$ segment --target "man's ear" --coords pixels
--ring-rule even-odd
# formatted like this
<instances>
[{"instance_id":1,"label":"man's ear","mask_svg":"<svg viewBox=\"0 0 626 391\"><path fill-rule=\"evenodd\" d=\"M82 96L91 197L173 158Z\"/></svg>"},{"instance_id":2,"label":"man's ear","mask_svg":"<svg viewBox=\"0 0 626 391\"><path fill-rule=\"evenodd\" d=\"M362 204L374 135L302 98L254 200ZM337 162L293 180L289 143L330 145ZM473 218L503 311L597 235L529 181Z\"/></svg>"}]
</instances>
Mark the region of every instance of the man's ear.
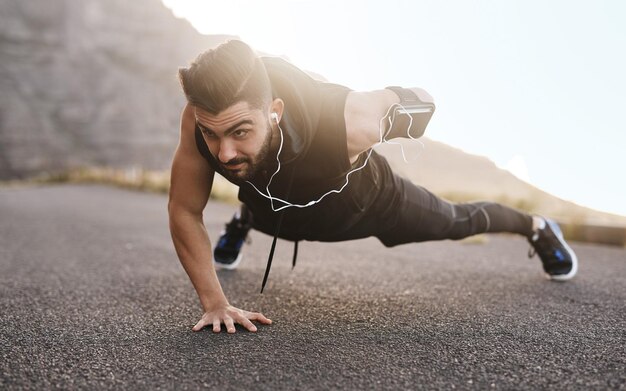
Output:
<instances>
[{"instance_id":1,"label":"man's ear","mask_svg":"<svg viewBox=\"0 0 626 391\"><path fill-rule=\"evenodd\" d=\"M278 123L282 117L284 109L284 102L281 98L277 98L272 101L272 102L270 106L270 116L271 118L271 113L276 113L278 117L278 119L277 117Z\"/></svg>"}]
</instances>

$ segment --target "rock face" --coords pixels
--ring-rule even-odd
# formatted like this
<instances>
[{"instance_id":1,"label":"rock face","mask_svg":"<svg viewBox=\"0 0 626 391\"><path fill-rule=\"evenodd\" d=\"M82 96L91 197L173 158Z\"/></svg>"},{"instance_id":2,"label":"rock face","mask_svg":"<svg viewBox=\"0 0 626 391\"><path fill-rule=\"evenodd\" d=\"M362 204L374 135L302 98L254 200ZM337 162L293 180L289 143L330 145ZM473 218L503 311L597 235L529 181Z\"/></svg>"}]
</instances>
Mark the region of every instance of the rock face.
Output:
<instances>
[{"instance_id":1,"label":"rock face","mask_svg":"<svg viewBox=\"0 0 626 391\"><path fill-rule=\"evenodd\" d=\"M202 50L216 46L229 37L200 35L188 22L177 18L158 0L2 0L0 6L0 179L20 178L44 172L52 172L79 166L102 165L117 167L140 166L151 169L168 168L177 141L179 116L184 100L177 78L177 68L186 65Z\"/></svg>"},{"instance_id":2,"label":"rock face","mask_svg":"<svg viewBox=\"0 0 626 391\"><path fill-rule=\"evenodd\" d=\"M1 0L0 9L0 180L22 178L43 173L52 173L83 166L104 166L116 168L140 167L148 169L168 169L178 140L179 115L185 100L177 80L177 68L188 64L201 51L214 47L232 37L200 35L187 21L177 18L158 0ZM615 216L600 214L564 202L514 178L511 174L498 169L487 159L475 157L443 145L425 140L426 148L414 150L408 155L420 157L413 165L400 162L397 148L387 146L380 148L396 170L413 181L440 193L466 192L489 198L507 196L532 202L537 209L552 215L598 216L604 221L614 221ZM406 145L409 150L416 147L415 143Z\"/></svg>"},{"instance_id":3,"label":"rock face","mask_svg":"<svg viewBox=\"0 0 626 391\"><path fill-rule=\"evenodd\" d=\"M519 179L507 171L499 168L491 161L485 157L469 154L445 144L424 137L418 142L405 139L392 141L403 146L407 161L404 161L399 145L383 144L376 150L386 157L393 170L411 181L445 197L457 200L493 200L555 218L563 222L626 226L626 217L596 211L556 197L537 188ZM622 239L613 243L623 243L623 230L618 232Z\"/></svg>"}]
</instances>

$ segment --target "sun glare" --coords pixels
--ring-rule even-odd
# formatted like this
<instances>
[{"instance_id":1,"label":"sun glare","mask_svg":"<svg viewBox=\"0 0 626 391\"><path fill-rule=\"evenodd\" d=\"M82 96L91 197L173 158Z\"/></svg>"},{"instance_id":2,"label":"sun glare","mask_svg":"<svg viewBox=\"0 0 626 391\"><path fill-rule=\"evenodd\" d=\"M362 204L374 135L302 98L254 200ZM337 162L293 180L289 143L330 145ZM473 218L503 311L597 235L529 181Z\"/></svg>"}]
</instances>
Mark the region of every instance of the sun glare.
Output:
<instances>
[{"instance_id":1,"label":"sun glare","mask_svg":"<svg viewBox=\"0 0 626 391\"><path fill-rule=\"evenodd\" d=\"M219 34L236 35L258 50L279 54L289 48L292 35L283 32L291 30L289 12L291 8L286 0L279 0L259 1L247 0L211 1L201 2L190 0L163 0L164 4L173 10L178 17L186 17L199 32L206 34Z\"/></svg>"},{"instance_id":2,"label":"sun glare","mask_svg":"<svg viewBox=\"0 0 626 391\"><path fill-rule=\"evenodd\" d=\"M428 129L427 136L499 162L507 162L503 167L525 181L529 181L528 166L533 173L533 184L553 194L598 208L611 208L626 213L621 195L626 190L625 181L607 181L602 178L623 176L624 158L619 149L625 143L624 120L620 108L626 83L624 73L626 58L618 48L624 46L626 2L546 2L531 0L522 6L516 2L471 1L343 0L230 0L226 1L162 0L178 17L185 18L201 33L237 36L262 54L283 56L298 67L355 90L376 90L391 85L422 87L432 94L439 106ZM585 136L591 128L597 140L611 140L602 148L591 149ZM578 110L580 97L591 97L585 101L585 110ZM586 192L581 190L580 181L587 182Z\"/></svg>"},{"instance_id":3,"label":"sun glare","mask_svg":"<svg viewBox=\"0 0 626 391\"><path fill-rule=\"evenodd\" d=\"M506 164L505 169L507 170L518 178L523 180L526 182L530 183L530 177L528 171L527 165L525 159L520 155L516 155Z\"/></svg>"},{"instance_id":4,"label":"sun glare","mask_svg":"<svg viewBox=\"0 0 626 391\"><path fill-rule=\"evenodd\" d=\"M362 30L346 27L345 15L351 15L356 19L366 22L368 18L359 14L361 8L351 0L333 3L322 0L315 1L307 0L292 1L284 0L268 0L264 1L246 0L233 0L225 2L182 0L162 0L178 17L185 18L202 34L225 34L237 36L256 50L271 55L286 56L292 63L306 70L310 70L322 75L330 80L341 81L352 88L361 89L373 88L372 78L360 74L365 70L346 61L337 61L337 59L357 56L362 49L357 46L363 34ZM333 12L328 11L331 6ZM365 85L369 82L371 86Z\"/></svg>"}]
</instances>

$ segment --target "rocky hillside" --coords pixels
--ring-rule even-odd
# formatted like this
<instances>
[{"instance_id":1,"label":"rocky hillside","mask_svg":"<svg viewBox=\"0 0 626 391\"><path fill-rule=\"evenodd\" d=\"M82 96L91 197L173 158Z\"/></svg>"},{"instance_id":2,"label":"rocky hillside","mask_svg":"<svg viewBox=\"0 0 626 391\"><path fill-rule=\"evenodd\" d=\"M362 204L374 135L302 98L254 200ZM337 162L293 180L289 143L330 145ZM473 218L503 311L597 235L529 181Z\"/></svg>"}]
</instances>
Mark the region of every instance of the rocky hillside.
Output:
<instances>
[{"instance_id":1,"label":"rocky hillside","mask_svg":"<svg viewBox=\"0 0 626 391\"><path fill-rule=\"evenodd\" d=\"M386 156L394 170L415 183L420 184L436 193L458 201L467 200L495 200L519 208L536 212L557 218L561 221L581 224L626 226L626 217L596 211L561 199L543 191L519 179L507 171L499 168L490 160L482 156L472 155L442 143L425 138L420 139L420 143L409 140L392 140L402 144L406 157L406 163L399 145L384 144L376 149Z\"/></svg>"},{"instance_id":2,"label":"rocky hillside","mask_svg":"<svg viewBox=\"0 0 626 391\"><path fill-rule=\"evenodd\" d=\"M201 35L187 22L177 18L158 0L2 0L0 6L0 180L22 178L47 172L52 173L83 166L138 167L149 169L167 169L178 138L178 116L185 101L177 81L176 68L187 64L201 51L217 45L230 37ZM448 146L425 139L423 149L413 142L406 145L409 164L403 162L397 146L384 146L380 149L400 173L434 191L455 199L494 199L548 214L588 221L626 225L626 219L592 211L556 198L517 179L485 158L469 155Z\"/></svg>"},{"instance_id":3,"label":"rocky hillside","mask_svg":"<svg viewBox=\"0 0 626 391\"><path fill-rule=\"evenodd\" d=\"M178 118L184 99L178 86L176 71L179 66L187 64L201 50L215 46L226 38L219 36L201 36L185 21L177 18L158 0L2 0L0 6L0 179L16 178L78 166L103 165L122 167L136 165L154 169L167 168L178 138Z\"/></svg>"}]
</instances>

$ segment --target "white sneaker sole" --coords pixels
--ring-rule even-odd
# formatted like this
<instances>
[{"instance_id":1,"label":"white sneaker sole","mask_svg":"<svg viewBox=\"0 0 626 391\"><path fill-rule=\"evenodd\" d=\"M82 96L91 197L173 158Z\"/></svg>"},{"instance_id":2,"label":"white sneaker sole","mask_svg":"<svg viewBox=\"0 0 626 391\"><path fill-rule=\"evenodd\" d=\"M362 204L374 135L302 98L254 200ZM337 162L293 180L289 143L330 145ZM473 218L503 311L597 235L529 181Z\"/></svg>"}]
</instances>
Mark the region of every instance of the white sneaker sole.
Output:
<instances>
[{"instance_id":1,"label":"white sneaker sole","mask_svg":"<svg viewBox=\"0 0 626 391\"><path fill-rule=\"evenodd\" d=\"M554 281L566 281L572 279L576 275L578 268L578 262L577 257L575 253L564 240L562 233L559 227L553 221L546 219L546 224L550 224L551 228L555 233L560 242L566 249L569 253L572 259L572 269L567 274L557 275L551 275L546 273L547 278Z\"/></svg>"},{"instance_id":2,"label":"white sneaker sole","mask_svg":"<svg viewBox=\"0 0 626 391\"><path fill-rule=\"evenodd\" d=\"M234 262L232 263L227 264L218 262L214 258L214 264L217 269L232 270L236 269L242 261L243 255L242 251L240 251L238 256Z\"/></svg>"}]
</instances>

